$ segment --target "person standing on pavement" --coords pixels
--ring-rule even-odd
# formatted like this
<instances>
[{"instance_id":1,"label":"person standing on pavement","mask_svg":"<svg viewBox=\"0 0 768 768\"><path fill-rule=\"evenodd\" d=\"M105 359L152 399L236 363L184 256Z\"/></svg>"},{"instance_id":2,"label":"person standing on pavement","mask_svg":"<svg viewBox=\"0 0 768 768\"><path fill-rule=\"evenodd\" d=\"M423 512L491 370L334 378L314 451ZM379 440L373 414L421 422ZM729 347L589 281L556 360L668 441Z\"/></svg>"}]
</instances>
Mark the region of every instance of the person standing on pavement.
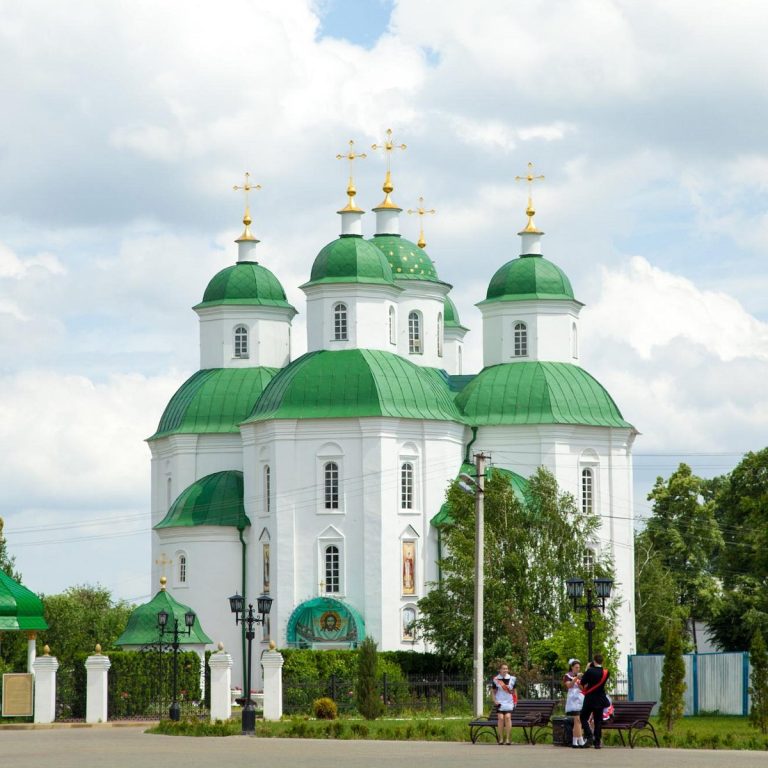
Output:
<instances>
[{"instance_id":1,"label":"person standing on pavement","mask_svg":"<svg viewBox=\"0 0 768 768\"><path fill-rule=\"evenodd\" d=\"M572 735L572 748L580 748L584 746L584 740L581 726L580 715L584 698L580 685L580 663L578 659L573 658L569 660L569 669L563 678L563 685L567 690L565 708L565 715L573 718Z\"/></svg>"},{"instance_id":2,"label":"person standing on pavement","mask_svg":"<svg viewBox=\"0 0 768 768\"><path fill-rule=\"evenodd\" d=\"M509 673L509 666L505 663L501 663L498 674L492 679L492 686L494 701L496 705L498 714L498 744L511 745L511 716L514 709L516 697L514 690L516 683L516 678Z\"/></svg>"},{"instance_id":3,"label":"person standing on pavement","mask_svg":"<svg viewBox=\"0 0 768 768\"><path fill-rule=\"evenodd\" d=\"M605 686L609 676L609 671L603 668L603 656L599 653L594 655L592 665L588 667L581 679L581 688L584 695L584 700L580 715L582 729L587 738L592 738L594 747L599 750L602 746L602 735L603 711L610 703L605 691ZM592 715L594 730L590 728L589 720Z\"/></svg>"}]
</instances>

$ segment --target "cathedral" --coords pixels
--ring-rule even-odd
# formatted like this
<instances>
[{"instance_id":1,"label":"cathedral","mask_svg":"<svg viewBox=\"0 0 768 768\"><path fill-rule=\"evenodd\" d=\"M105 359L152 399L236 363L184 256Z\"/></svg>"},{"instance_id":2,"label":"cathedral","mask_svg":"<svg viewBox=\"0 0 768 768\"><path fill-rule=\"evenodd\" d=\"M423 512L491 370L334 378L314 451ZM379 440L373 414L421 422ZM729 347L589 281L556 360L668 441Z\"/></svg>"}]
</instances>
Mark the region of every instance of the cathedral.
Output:
<instances>
[{"instance_id":1,"label":"cathedral","mask_svg":"<svg viewBox=\"0 0 768 768\"><path fill-rule=\"evenodd\" d=\"M622 659L634 651L632 444L637 433L599 382L580 366L579 317L582 308L565 273L545 257L530 195L518 256L499 265L478 305L482 315L483 370L473 375L462 370L465 328L450 297L450 275L438 275L422 233L417 244L402 237L389 160L395 146L389 131L384 145L387 172L372 234L365 233L351 173L338 238L319 249L302 289L306 296L307 354L291 357L291 326L295 314L277 275L258 262L258 241L252 234L247 192L255 187L245 175L246 209L236 262L213 276L194 309L199 319L200 367L171 398L150 439L153 584L165 575L176 599L193 607L209 635L231 650L239 668L240 633L226 599L237 591L255 604L260 593L273 597L272 611L257 637L265 649L271 639L280 647L350 648L370 634L383 650L425 650L416 630L419 600L437 579L439 535L447 486L480 449L522 490L535 467L544 465L585 511L597 512L603 525L595 541L585 543L585 558L609 553L614 559L619 610L619 648ZM357 157L350 141L349 163Z\"/></svg>"}]
</instances>

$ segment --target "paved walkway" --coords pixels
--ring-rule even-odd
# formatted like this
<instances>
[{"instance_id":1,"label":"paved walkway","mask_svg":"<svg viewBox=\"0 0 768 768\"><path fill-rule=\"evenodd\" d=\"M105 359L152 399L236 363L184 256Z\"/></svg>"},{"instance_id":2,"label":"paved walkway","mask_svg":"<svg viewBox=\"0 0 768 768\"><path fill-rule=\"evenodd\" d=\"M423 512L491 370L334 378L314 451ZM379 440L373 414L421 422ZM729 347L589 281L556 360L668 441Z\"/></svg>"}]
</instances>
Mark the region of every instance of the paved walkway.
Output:
<instances>
[{"instance_id":1,"label":"paved walkway","mask_svg":"<svg viewBox=\"0 0 768 768\"><path fill-rule=\"evenodd\" d=\"M589 750L579 751L543 745L535 746L516 745L505 749L494 744L475 745L460 743L349 741L289 739L257 739L248 737L202 738L160 736L144 734L142 728L112 728L108 729L86 729L11 731L0 731L0 761L10 768L40 768L47 765L57 768L135 768L139 766L182 766L186 768L231 768L265 766L288 768L402 768L409 766L447 768L499 768L505 764L513 768L536 768L592 766L654 768L742 768L757 766L768 768L768 753L751 752L605 748L601 751Z\"/></svg>"}]
</instances>

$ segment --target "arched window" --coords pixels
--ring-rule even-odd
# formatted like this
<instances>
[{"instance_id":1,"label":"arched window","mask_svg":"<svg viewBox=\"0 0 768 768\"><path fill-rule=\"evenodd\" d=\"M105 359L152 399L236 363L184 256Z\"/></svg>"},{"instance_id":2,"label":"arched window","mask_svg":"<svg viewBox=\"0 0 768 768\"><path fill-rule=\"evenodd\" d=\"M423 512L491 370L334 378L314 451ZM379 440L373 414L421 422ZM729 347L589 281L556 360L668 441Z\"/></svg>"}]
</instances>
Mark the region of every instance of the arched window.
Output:
<instances>
[{"instance_id":1,"label":"arched window","mask_svg":"<svg viewBox=\"0 0 768 768\"><path fill-rule=\"evenodd\" d=\"M392 305L389 308L389 338L390 344L397 344L396 322L396 318L395 309Z\"/></svg>"},{"instance_id":2,"label":"arched window","mask_svg":"<svg viewBox=\"0 0 768 768\"><path fill-rule=\"evenodd\" d=\"M422 354L421 319L419 313L415 311L409 313L408 319L409 335L409 354Z\"/></svg>"},{"instance_id":3,"label":"arched window","mask_svg":"<svg viewBox=\"0 0 768 768\"><path fill-rule=\"evenodd\" d=\"M172 478L168 476L166 485L167 497L167 507L169 510L173 500L172 491Z\"/></svg>"},{"instance_id":4,"label":"arched window","mask_svg":"<svg viewBox=\"0 0 768 768\"><path fill-rule=\"evenodd\" d=\"M324 509L339 510L339 468L337 463L333 462L327 462L324 467Z\"/></svg>"},{"instance_id":5,"label":"arched window","mask_svg":"<svg viewBox=\"0 0 768 768\"><path fill-rule=\"evenodd\" d=\"M439 312L437 322L437 352L439 358L443 356L443 314Z\"/></svg>"},{"instance_id":6,"label":"arched window","mask_svg":"<svg viewBox=\"0 0 768 768\"><path fill-rule=\"evenodd\" d=\"M590 573L591 573L594 566L595 556L594 550L590 547L586 547L583 552L582 559L582 563L584 568Z\"/></svg>"},{"instance_id":7,"label":"arched window","mask_svg":"<svg viewBox=\"0 0 768 768\"><path fill-rule=\"evenodd\" d=\"M266 514L271 514L271 470L269 465L264 465L264 510Z\"/></svg>"},{"instance_id":8,"label":"arched window","mask_svg":"<svg viewBox=\"0 0 768 768\"><path fill-rule=\"evenodd\" d=\"M457 364L458 369L457 372L460 376L462 373L462 346L458 346L457 350L458 366Z\"/></svg>"},{"instance_id":9,"label":"arched window","mask_svg":"<svg viewBox=\"0 0 768 768\"><path fill-rule=\"evenodd\" d=\"M340 590L340 557L339 548L335 545L330 545L325 548L324 555L325 559L324 580L324 591L327 593L338 593Z\"/></svg>"},{"instance_id":10,"label":"arched window","mask_svg":"<svg viewBox=\"0 0 768 768\"><path fill-rule=\"evenodd\" d=\"M578 332L576 322L572 322L572 358L578 358Z\"/></svg>"},{"instance_id":11,"label":"arched window","mask_svg":"<svg viewBox=\"0 0 768 768\"><path fill-rule=\"evenodd\" d=\"M242 325L237 325L234 330L234 354L235 358L249 358L248 339L248 330L246 326Z\"/></svg>"},{"instance_id":12,"label":"arched window","mask_svg":"<svg viewBox=\"0 0 768 768\"><path fill-rule=\"evenodd\" d=\"M187 580L187 558L185 554L180 554L178 557L178 584L185 584Z\"/></svg>"},{"instance_id":13,"label":"arched window","mask_svg":"<svg viewBox=\"0 0 768 768\"><path fill-rule=\"evenodd\" d=\"M334 315L334 340L347 340L348 336L347 329L347 306L342 303L335 304L333 309Z\"/></svg>"},{"instance_id":14,"label":"arched window","mask_svg":"<svg viewBox=\"0 0 768 768\"><path fill-rule=\"evenodd\" d=\"M517 357L527 356L528 352L527 343L527 327L525 323L521 322L516 322L514 326L514 356Z\"/></svg>"},{"instance_id":15,"label":"arched window","mask_svg":"<svg viewBox=\"0 0 768 768\"><path fill-rule=\"evenodd\" d=\"M402 462L400 470L400 481L401 503L401 509L413 509L414 501L414 465L410 462Z\"/></svg>"},{"instance_id":16,"label":"arched window","mask_svg":"<svg viewBox=\"0 0 768 768\"><path fill-rule=\"evenodd\" d=\"M416 622L417 616L416 609L411 606L407 606L402 609L402 641L413 642L416 640Z\"/></svg>"},{"instance_id":17,"label":"arched window","mask_svg":"<svg viewBox=\"0 0 768 768\"><path fill-rule=\"evenodd\" d=\"M590 468L584 468L581 473L581 505L583 514L592 514L594 507L594 481L593 470Z\"/></svg>"}]
</instances>

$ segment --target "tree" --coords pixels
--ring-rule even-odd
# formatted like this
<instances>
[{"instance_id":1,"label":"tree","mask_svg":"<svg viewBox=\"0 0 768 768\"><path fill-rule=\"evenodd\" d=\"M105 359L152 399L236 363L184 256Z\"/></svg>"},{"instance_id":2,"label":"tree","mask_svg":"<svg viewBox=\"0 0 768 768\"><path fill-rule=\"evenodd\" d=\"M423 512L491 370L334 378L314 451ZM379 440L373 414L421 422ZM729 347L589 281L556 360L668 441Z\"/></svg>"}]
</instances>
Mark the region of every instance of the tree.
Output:
<instances>
[{"instance_id":1,"label":"tree","mask_svg":"<svg viewBox=\"0 0 768 768\"><path fill-rule=\"evenodd\" d=\"M26 638L23 633L15 631L13 632L0 632L0 673L7 671L11 672L23 669L26 663ZM3 533L4 523L0 517L0 570L15 581L20 583L22 577L15 567L15 556L11 556L8 548L7 541Z\"/></svg>"},{"instance_id":2,"label":"tree","mask_svg":"<svg viewBox=\"0 0 768 768\"><path fill-rule=\"evenodd\" d=\"M378 667L377 643L370 637L366 637L361 644L358 653L358 674L356 684L356 691L357 707L361 715L368 720L373 720L380 716L382 711L382 703L379 696L377 679Z\"/></svg>"},{"instance_id":3,"label":"tree","mask_svg":"<svg viewBox=\"0 0 768 768\"><path fill-rule=\"evenodd\" d=\"M688 617L694 649L698 650L695 622L710 619L719 591L719 585L714 573L713 562L723 540L714 512L714 502L704 499L705 481L695 476L688 465L682 463L666 482L660 476L647 498L654 503L652 515L648 518L646 530L648 541L675 582L677 601Z\"/></svg>"},{"instance_id":4,"label":"tree","mask_svg":"<svg viewBox=\"0 0 768 768\"><path fill-rule=\"evenodd\" d=\"M752 669L750 683L751 707L749 715L750 722L764 734L768 733L768 651L761 631L757 630L753 637L750 652L750 661Z\"/></svg>"},{"instance_id":5,"label":"tree","mask_svg":"<svg viewBox=\"0 0 768 768\"><path fill-rule=\"evenodd\" d=\"M665 648L665 655L661 683L659 715L667 730L671 731L676 721L684 714L684 695L687 686L685 680L685 666L683 656L683 643L680 625L675 621L670 627Z\"/></svg>"},{"instance_id":6,"label":"tree","mask_svg":"<svg viewBox=\"0 0 768 768\"><path fill-rule=\"evenodd\" d=\"M485 572L484 633L487 667L495 659L504 657L518 673L531 664L529 647L553 632L572 613L563 586L566 578L584 573L582 559L585 543L593 537L599 522L597 516L581 514L571 495L560 493L553 475L541 467L530 479L525 503L517 496L506 474L492 470L485 486ZM419 602L421 614L420 626L425 638L441 653L467 668L471 666L474 594L475 498L453 483L446 494L453 521L441 528L442 556L439 563L443 579Z\"/></svg>"}]
</instances>

